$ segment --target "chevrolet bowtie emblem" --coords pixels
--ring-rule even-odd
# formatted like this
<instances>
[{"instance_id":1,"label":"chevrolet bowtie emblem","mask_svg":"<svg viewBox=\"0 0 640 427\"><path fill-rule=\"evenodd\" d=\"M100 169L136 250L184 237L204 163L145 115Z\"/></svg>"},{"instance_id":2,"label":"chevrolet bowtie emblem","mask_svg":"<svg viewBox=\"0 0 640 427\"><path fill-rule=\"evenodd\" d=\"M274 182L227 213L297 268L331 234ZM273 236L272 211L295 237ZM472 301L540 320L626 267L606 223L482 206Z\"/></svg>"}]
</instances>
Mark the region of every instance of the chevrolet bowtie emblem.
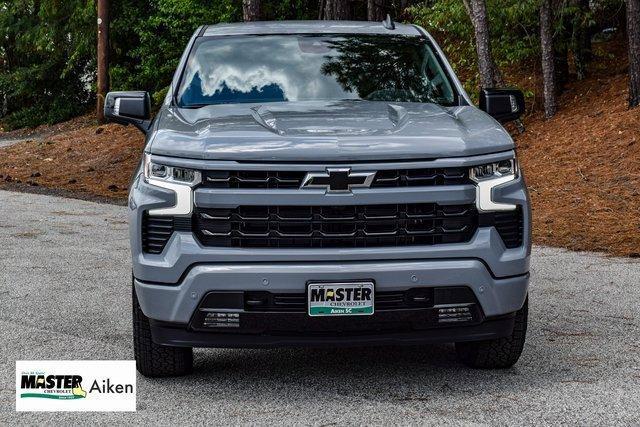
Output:
<instances>
[{"instance_id":1,"label":"chevrolet bowtie emblem","mask_svg":"<svg viewBox=\"0 0 640 427\"><path fill-rule=\"evenodd\" d=\"M349 192L354 188L369 188L373 182L376 172L369 171L359 172L353 172L348 168L327 168L325 172L308 172L301 186L302 189L324 188L328 192Z\"/></svg>"}]
</instances>

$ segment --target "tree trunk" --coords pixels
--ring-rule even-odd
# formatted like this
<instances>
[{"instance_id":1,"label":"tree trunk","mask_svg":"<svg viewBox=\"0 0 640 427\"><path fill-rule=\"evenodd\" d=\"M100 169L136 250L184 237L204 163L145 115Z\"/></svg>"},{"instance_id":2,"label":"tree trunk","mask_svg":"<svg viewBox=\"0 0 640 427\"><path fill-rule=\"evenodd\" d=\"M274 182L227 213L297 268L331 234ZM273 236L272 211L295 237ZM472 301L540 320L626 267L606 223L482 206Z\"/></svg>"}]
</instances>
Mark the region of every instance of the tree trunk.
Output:
<instances>
[{"instance_id":1,"label":"tree trunk","mask_svg":"<svg viewBox=\"0 0 640 427\"><path fill-rule=\"evenodd\" d=\"M552 26L551 5L550 0L543 0L540 9L540 33L542 57L543 89L545 117L549 118L556 114L556 98L555 75L555 62L553 45Z\"/></svg>"},{"instance_id":2,"label":"tree trunk","mask_svg":"<svg viewBox=\"0 0 640 427\"><path fill-rule=\"evenodd\" d=\"M335 0L335 19L340 20L347 20L352 19L350 3L348 0Z\"/></svg>"},{"instance_id":3,"label":"tree trunk","mask_svg":"<svg viewBox=\"0 0 640 427\"><path fill-rule=\"evenodd\" d=\"M381 21L385 19L387 13L390 13L388 9L386 0L367 0L367 17L368 21Z\"/></svg>"},{"instance_id":4,"label":"tree trunk","mask_svg":"<svg viewBox=\"0 0 640 427\"><path fill-rule=\"evenodd\" d=\"M104 112L104 100L109 90L109 0L98 0L97 5L98 27L97 60L97 119L99 123L105 123Z\"/></svg>"},{"instance_id":5,"label":"tree trunk","mask_svg":"<svg viewBox=\"0 0 640 427\"><path fill-rule=\"evenodd\" d=\"M260 20L260 15L261 15L260 11L261 7L260 0L242 0L243 12L243 19L245 22L252 21L256 21Z\"/></svg>"},{"instance_id":6,"label":"tree trunk","mask_svg":"<svg viewBox=\"0 0 640 427\"><path fill-rule=\"evenodd\" d=\"M629 108L640 106L640 0L627 0L627 24L629 63Z\"/></svg>"},{"instance_id":7,"label":"tree trunk","mask_svg":"<svg viewBox=\"0 0 640 427\"><path fill-rule=\"evenodd\" d=\"M464 0L468 12L474 28L476 49L478 60L478 65L479 69L481 86L484 88L489 88L497 86L496 72L497 68L493 59L491 52L490 39L488 21L486 6L486 0L468 0ZM500 75L499 80L503 80Z\"/></svg>"},{"instance_id":8,"label":"tree trunk","mask_svg":"<svg viewBox=\"0 0 640 427\"><path fill-rule=\"evenodd\" d=\"M347 20L351 19L351 9L349 0L325 0L324 5L324 9L323 18L326 20Z\"/></svg>"}]
</instances>

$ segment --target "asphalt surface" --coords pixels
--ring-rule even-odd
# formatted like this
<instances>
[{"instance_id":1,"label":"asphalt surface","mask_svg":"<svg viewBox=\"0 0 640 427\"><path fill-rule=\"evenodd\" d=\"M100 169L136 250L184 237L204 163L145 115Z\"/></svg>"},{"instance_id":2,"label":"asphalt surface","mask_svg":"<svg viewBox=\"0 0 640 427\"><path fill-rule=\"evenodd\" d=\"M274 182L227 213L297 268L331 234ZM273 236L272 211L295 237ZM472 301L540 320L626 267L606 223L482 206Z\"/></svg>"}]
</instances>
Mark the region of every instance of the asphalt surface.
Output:
<instances>
[{"instance_id":1,"label":"asphalt surface","mask_svg":"<svg viewBox=\"0 0 640 427\"><path fill-rule=\"evenodd\" d=\"M558 424L639 424L640 416L640 261L534 247L530 301L530 328L524 355L514 369L502 371L474 371L457 364L452 346L318 350L307 349L259 350L195 350L195 374L184 378L151 380L138 376L138 411L134 413L15 413L14 361L24 359L132 359L130 314L130 268L125 207L38 195L0 191L0 424L26 424L81 421L152 424L193 423L257 424Z\"/></svg>"}]
</instances>

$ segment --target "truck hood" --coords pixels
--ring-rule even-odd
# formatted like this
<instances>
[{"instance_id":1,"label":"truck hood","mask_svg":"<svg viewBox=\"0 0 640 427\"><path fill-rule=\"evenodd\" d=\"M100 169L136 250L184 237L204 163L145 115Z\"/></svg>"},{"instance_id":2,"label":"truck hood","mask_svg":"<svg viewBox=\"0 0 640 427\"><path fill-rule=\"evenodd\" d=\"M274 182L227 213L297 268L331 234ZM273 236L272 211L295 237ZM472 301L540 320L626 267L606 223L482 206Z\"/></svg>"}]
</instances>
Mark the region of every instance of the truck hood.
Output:
<instances>
[{"instance_id":1,"label":"truck hood","mask_svg":"<svg viewBox=\"0 0 640 427\"><path fill-rule=\"evenodd\" d=\"M330 102L289 102L262 104L211 105L195 109L168 107L162 109L156 121L149 148L151 154L196 159L251 161L278 161L327 162L412 160L478 155L508 150L514 147L511 137L493 118L472 106L442 107L435 104L356 101L334 101Z\"/></svg>"}]
</instances>

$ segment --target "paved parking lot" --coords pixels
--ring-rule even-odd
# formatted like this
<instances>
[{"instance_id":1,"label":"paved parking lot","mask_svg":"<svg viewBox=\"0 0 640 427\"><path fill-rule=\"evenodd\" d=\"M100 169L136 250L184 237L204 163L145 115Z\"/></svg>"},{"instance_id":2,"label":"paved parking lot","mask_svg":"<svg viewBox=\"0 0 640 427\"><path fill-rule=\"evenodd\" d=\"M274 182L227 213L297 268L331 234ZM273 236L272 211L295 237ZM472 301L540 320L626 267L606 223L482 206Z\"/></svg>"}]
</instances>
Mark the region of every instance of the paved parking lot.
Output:
<instances>
[{"instance_id":1,"label":"paved parking lot","mask_svg":"<svg viewBox=\"0 0 640 427\"><path fill-rule=\"evenodd\" d=\"M132 359L130 312L130 268L125 208L116 206L53 197L0 191L0 424L83 421L154 424L186 423L383 424L429 423L488 424L574 423L579 424L639 424L640 416L640 261L534 247L529 336L523 357L514 369L503 371L473 371L456 363L452 346L331 350L196 350L194 375L178 379L149 380L138 376L138 412L133 414L14 413L14 381L15 359Z\"/></svg>"}]
</instances>

